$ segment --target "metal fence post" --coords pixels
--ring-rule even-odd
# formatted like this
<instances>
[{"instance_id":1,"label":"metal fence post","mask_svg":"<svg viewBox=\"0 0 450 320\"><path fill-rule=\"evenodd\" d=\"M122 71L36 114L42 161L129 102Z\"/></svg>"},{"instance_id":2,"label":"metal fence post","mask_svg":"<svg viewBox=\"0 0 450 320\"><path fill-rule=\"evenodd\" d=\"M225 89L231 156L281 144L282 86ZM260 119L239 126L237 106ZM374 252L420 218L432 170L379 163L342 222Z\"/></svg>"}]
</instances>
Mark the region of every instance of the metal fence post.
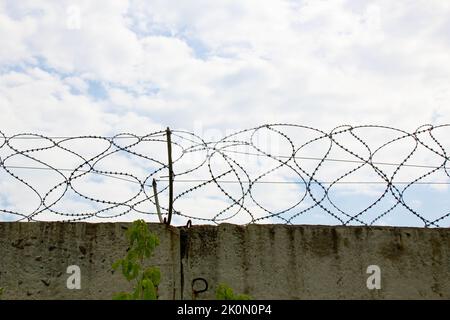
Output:
<instances>
[{"instance_id":1,"label":"metal fence post","mask_svg":"<svg viewBox=\"0 0 450 320\"><path fill-rule=\"evenodd\" d=\"M171 137L171 132L169 127L168 126L166 130L167 142L168 157L169 177L169 203L168 218L166 222L169 226L170 225L173 211L173 181L174 177L173 170L172 156Z\"/></svg>"},{"instance_id":2,"label":"metal fence post","mask_svg":"<svg viewBox=\"0 0 450 320\"><path fill-rule=\"evenodd\" d=\"M152 184L153 188L155 204L156 208L160 223L163 223L164 221L161 214L161 211L158 198L157 185L157 183L155 179L154 178Z\"/></svg>"}]
</instances>

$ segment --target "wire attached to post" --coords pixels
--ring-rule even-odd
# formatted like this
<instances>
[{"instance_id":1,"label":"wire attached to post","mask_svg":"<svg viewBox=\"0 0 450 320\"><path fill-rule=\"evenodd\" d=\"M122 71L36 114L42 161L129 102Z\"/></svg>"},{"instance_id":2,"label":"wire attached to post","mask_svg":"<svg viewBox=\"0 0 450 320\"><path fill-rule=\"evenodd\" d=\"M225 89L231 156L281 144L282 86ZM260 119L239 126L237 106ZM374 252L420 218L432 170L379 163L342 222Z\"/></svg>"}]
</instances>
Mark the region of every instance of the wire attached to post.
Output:
<instances>
[{"instance_id":1,"label":"wire attached to post","mask_svg":"<svg viewBox=\"0 0 450 320\"><path fill-rule=\"evenodd\" d=\"M173 169L172 156L171 135L171 131L169 127L168 126L166 130L167 142L168 158L169 180L169 204L168 217L166 223L168 225L170 225L173 211L173 182L174 176Z\"/></svg>"}]
</instances>

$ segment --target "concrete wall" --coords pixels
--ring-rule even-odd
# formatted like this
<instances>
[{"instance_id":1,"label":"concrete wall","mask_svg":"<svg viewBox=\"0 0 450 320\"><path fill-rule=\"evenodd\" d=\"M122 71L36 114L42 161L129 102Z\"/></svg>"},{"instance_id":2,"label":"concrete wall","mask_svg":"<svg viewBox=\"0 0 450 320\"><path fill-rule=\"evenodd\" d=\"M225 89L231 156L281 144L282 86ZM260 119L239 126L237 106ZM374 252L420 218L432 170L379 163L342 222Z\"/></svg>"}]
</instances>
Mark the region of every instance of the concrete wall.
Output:
<instances>
[{"instance_id":1,"label":"concrete wall","mask_svg":"<svg viewBox=\"0 0 450 320\"><path fill-rule=\"evenodd\" d=\"M111 267L112 263L126 254L127 244L124 232L127 224L119 223L92 224L86 223L40 223L0 223L0 286L5 289L3 299L110 299L115 292L132 289L130 285L119 272L114 273ZM163 276L160 292L161 298L165 299L180 298L180 291L176 291L180 286L179 239L179 229L158 224L152 224L151 229L160 237L160 245L157 249L152 263L160 266L163 271ZM78 265L81 270L81 290L67 290L66 282L70 274L65 273L69 265Z\"/></svg>"},{"instance_id":2,"label":"concrete wall","mask_svg":"<svg viewBox=\"0 0 450 320\"><path fill-rule=\"evenodd\" d=\"M189 283L194 277L203 277L213 284L220 282L231 284L237 291L251 294L255 299L347 299L360 298L364 299L403 298L450 298L450 229L442 229L337 227L268 225L250 225L246 227L225 224L217 227L199 226L189 230L189 246L187 257L183 262L185 273L185 283ZM366 272L369 265L378 265L381 269L381 290L368 290L366 284L368 276ZM214 298L213 291L198 294L199 298ZM184 287L184 297L188 299L190 287Z\"/></svg>"},{"instance_id":3,"label":"concrete wall","mask_svg":"<svg viewBox=\"0 0 450 320\"><path fill-rule=\"evenodd\" d=\"M224 282L234 288L236 292L249 294L255 299L324 299L335 298L350 299L354 298L369 299L401 298L418 299L450 299L450 229L432 229L377 227L349 227L258 225L240 226L225 224L218 226L194 226L189 229L170 227L158 224L150 224L150 228L160 237L161 242L151 263L161 267L163 279L160 288L161 299L212 299L217 283ZM125 223L98 224L76 223L0 223L0 286L5 288L4 299L109 299L114 292L130 289L130 285L117 273L112 274L111 263L124 255L127 247L124 235ZM82 275L82 290L70 290L66 288L66 268L70 265L80 265ZM381 269L381 290L367 290L366 281L369 276L366 272L368 265L378 265ZM206 292L195 293L203 288L205 280L209 288Z\"/></svg>"}]
</instances>

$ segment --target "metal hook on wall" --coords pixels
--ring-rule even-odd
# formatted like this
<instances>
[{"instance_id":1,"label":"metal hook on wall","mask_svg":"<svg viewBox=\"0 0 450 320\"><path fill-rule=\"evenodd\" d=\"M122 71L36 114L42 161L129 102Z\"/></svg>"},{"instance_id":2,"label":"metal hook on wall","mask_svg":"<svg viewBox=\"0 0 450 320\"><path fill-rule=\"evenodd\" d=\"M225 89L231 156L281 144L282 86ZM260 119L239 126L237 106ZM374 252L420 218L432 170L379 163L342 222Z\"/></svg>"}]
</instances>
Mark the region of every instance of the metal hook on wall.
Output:
<instances>
[{"instance_id":1,"label":"metal hook on wall","mask_svg":"<svg viewBox=\"0 0 450 320\"><path fill-rule=\"evenodd\" d=\"M200 277L192 280L191 287L192 285L192 290L193 298L195 298L199 293L206 292L208 289L208 283L206 279ZM204 284L204 288L200 289L201 290L196 290L195 287L197 282L201 282Z\"/></svg>"}]
</instances>

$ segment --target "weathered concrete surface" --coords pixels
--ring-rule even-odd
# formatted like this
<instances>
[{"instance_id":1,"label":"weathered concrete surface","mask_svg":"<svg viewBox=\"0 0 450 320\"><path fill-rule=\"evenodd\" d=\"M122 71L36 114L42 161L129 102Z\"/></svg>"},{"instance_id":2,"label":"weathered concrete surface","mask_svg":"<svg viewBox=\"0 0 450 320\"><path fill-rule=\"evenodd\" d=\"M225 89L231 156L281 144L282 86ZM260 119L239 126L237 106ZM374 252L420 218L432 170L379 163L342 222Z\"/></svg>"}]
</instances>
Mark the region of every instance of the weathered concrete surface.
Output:
<instances>
[{"instance_id":1,"label":"weathered concrete surface","mask_svg":"<svg viewBox=\"0 0 450 320\"><path fill-rule=\"evenodd\" d=\"M0 286L5 289L3 299L111 299L114 293L131 289L130 285L118 271L113 274L112 263L126 254L127 244L124 232L128 224L120 223L91 224L86 223L0 223ZM158 224L150 224L151 230L159 236L160 243L151 262L155 265L160 266L164 276L160 288L160 294L163 299L180 298L179 283L180 279L179 248L179 229ZM66 284L67 278L71 275L66 272L68 265L78 265L81 270L81 290L68 290Z\"/></svg>"},{"instance_id":2,"label":"weathered concrete surface","mask_svg":"<svg viewBox=\"0 0 450 320\"><path fill-rule=\"evenodd\" d=\"M161 244L157 249L152 263L161 267L162 279L160 294L163 299L212 299L217 283L224 282L234 288L236 292L249 294L255 299L319 299L323 298L364 299L406 298L411 299L450 299L450 229L432 229L377 227L347 227L260 225L239 226L227 224L216 226L195 226L188 229L169 227L158 224L150 224L150 229L159 236ZM5 288L4 299L110 299L114 292L130 289L129 285L119 273L112 274L111 264L117 259L124 256L127 246L124 234L125 223L94 224L84 223L0 223L0 286ZM82 290L70 290L66 288L66 268L70 265L80 265L82 276ZM368 290L365 283L369 275L366 271L369 265L378 265L381 269L381 290ZM193 296L192 281L196 278L203 278L208 282L209 290ZM196 290L203 288L203 282L198 281L193 285Z\"/></svg>"},{"instance_id":3,"label":"weathered concrete surface","mask_svg":"<svg viewBox=\"0 0 450 320\"><path fill-rule=\"evenodd\" d=\"M234 288L236 292L249 294L256 299L450 299L450 229L431 229L376 227L372 228L358 227L290 226L282 225L250 225L246 227L224 224L217 227L209 226L200 226L189 229L187 257L183 259L184 281L184 298L214 299L214 290L210 290L193 297L191 285L193 279L200 277L206 279L213 289L219 282L225 282ZM366 273L368 265L378 265L381 269L381 290L368 290L366 284L367 278L371 275ZM199 290L203 283L199 281L194 284Z\"/></svg>"}]
</instances>

